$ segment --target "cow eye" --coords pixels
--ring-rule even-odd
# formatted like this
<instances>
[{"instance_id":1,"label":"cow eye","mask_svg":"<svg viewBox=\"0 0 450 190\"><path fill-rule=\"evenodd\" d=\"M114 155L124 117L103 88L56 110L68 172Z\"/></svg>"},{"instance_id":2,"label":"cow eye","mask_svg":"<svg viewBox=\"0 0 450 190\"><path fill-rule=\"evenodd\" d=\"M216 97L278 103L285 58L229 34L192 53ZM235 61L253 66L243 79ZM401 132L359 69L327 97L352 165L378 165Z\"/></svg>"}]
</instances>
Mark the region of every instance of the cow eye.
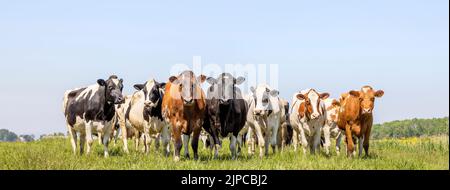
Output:
<instances>
[{"instance_id":1,"label":"cow eye","mask_svg":"<svg viewBox=\"0 0 450 190\"><path fill-rule=\"evenodd\" d=\"M267 104L269 102L268 99L263 99L262 103L263 102L265 104Z\"/></svg>"},{"instance_id":2,"label":"cow eye","mask_svg":"<svg viewBox=\"0 0 450 190\"><path fill-rule=\"evenodd\" d=\"M371 100L372 101L374 101L376 99L372 97Z\"/></svg>"}]
</instances>

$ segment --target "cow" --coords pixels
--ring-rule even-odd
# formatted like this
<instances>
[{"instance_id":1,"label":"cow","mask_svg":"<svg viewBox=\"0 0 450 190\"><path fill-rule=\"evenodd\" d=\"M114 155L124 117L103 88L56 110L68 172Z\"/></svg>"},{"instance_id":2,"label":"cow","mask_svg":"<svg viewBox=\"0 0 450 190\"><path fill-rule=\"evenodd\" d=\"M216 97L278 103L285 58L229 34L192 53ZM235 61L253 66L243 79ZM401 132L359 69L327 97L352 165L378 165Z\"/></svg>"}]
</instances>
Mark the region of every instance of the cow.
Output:
<instances>
[{"instance_id":1,"label":"cow","mask_svg":"<svg viewBox=\"0 0 450 190\"><path fill-rule=\"evenodd\" d=\"M96 84L91 85L87 87L70 90L65 92L63 100L63 109L66 120L67 127L74 154L76 154L77 140L77 133L80 133L80 154L83 154L85 141L87 144L87 149L86 153L89 154L91 150L92 141L92 133L99 133L103 134L104 156L109 157L108 149L108 145L114 121L115 113L115 104L121 104L124 100L122 93L123 87L123 79L118 79L117 75L112 75L106 80L102 79L98 79Z\"/></svg>"},{"instance_id":2,"label":"cow","mask_svg":"<svg viewBox=\"0 0 450 190\"><path fill-rule=\"evenodd\" d=\"M277 141L278 135L278 130L282 122L282 117L284 114L284 109L282 105L278 96L280 92L276 90L265 84L260 84L255 88L251 87L252 94L248 100L249 109L247 115L247 125L256 133L257 139L258 144L260 148L260 158L264 158L262 157L269 154L269 144L270 144L274 153L276 152ZM253 144L248 146L254 146ZM248 133L251 135L253 133Z\"/></svg>"},{"instance_id":3,"label":"cow","mask_svg":"<svg viewBox=\"0 0 450 190\"><path fill-rule=\"evenodd\" d=\"M371 86L363 86L359 91L355 90L350 91L341 95L341 100L340 98L341 105L338 118L338 127L343 130L345 130L345 134L347 146L347 156L351 157L354 150L354 146L353 137L357 138L359 142L359 156L362 157L362 150L364 147L365 155L369 157L369 146L371 130L373 123L373 113L375 98L381 98L384 94L384 90L379 90L375 91Z\"/></svg>"},{"instance_id":4,"label":"cow","mask_svg":"<svg viewBox=\"0 0 450 190\"><path fill-rule=\"evenodd\" d=\"M206 76L202 75L198 77L191 71L184 71L179 75L170 77L166 85L165 94L162 105L162 113L165 120L171 124L172 130L172 136L174 143L174 161L180 161L180 153L183 142L185 149L185 157L190 159L188 145L191 133L193 133L192 146L194 153L194 159L198 160L198 146L199 136L202 129L203 121L205 115L206 107L205 95L200 85L206 81Z\"/></svg>"},{"instance_id":5,"label":"cow","mask_svg":"<svg viewBox=\"0 0 450 190\"><path fill-rule=\"evenodd\" d=\"M278 141L277 139L278 144L278 148L282 151L285 149L286 145L287 145L291 144L293 134L293 130L289 119L289 109L290 107L289 102L283 99L280 99L282 105L284 110L284 115L282 115L281 123L282 123L279 129L278 134Z\"/></svg>"},{"instance_id":6,"label":"cow","mask_svg":"<svg viewBox=\"0 0 450 190\"><path fill-rule=\"evenodd\" d=\"M215 145L214 148L215 152L214 157L218 158L218 150L221 145L219 137L226 137L230 136L230 148L232 159L237 159L237 150L236 144L239 133L246 123L246 115L248 110L248 106L242 95L241 90L236 86L242 84L245 80L244 76L236 78L228 73L223 73L217 77L219 78L208 77L207 81L211 86L207 89L206 110L203 128L211 135Z\"/></svg>"},{"instance_id":7,"label":"cow","mask_svg":"<svg viewBox=\"0 0 450 190\"><path fill-rule=\"evenodd\" d=\"M160 137L162 138L165 155L168 156L170 151L169 142L170 144L170 125L166 123L162 116L162 105L164 94L164 90L166 83L160 83L153 79L151 79L143 84L135 84L134 87L137 91L133 93L129 105L126 106L125 117L125 124L128 123L139 132L143 134L144 152L149 154L149 145L151 141L151 135L155 136L157 148L158 148ZM126 136L126 130L122 130L123 136ZM124 143L126 143L126 138L124 138Z\"/></svg>"},{"instance_id":8,"label":"cow","mask_svg":"<svg viewBox=\"0 0 450 190\"><path fill-rule=\"evenodd\" d=\"M323 101L325 105L327 115L327 119L322 131L323 145L324 146L326 151L328 151L330 146L331 146L331 138L332 138L336 139L336 143L335 150L337 155L341 154L340 153L340 145L343 134L341 129L337 126L338 118L340 107L340 102L337 100L333 98L328 98L324 100ZM329 152L326 153L329 154Z\"/></svg>"},{"instance_id":9,"label":"cow","mask_svg":"<svg viewBox=\"0 0 450 190\"><path fill-rule=\"evenodd\" d=\"M116 105L116 120L115 129L116 127L115 141L117 141L119 135L121 135L120 139L121 138L123 142L123 148L124 152L128 154L129 153L128 144L128 139L130 139L134 140L135 144L135 150L138 150L139 146L140 143L143 142L142 133L137 130L137 129L133 127L129 121L125 119L125 115L127 110L130 105L131 99L132 99L132 95L126 95L124 103ZM145 146L143 151L144 153L145 151Z\"/></svg>"},{"instance_id":10,"label":"cow","mask_svg":"<svg viewBox=\"0 0 450 190\"><path fill-rule=\"evenodd\" d=\"M322 127L325 125L326 119L326 111L325 106L322 100L323 100L329 97L329 93L319 93L314 89L307 89L293 95L292 108L290 119L291 124L294 129L294 150L297 150L298 143L299 137L303 149L303 153L306 154L306 147L310 146L309 147L312 154L314 154L320 143L322 131Z\"/></svg>"}]
</instances>

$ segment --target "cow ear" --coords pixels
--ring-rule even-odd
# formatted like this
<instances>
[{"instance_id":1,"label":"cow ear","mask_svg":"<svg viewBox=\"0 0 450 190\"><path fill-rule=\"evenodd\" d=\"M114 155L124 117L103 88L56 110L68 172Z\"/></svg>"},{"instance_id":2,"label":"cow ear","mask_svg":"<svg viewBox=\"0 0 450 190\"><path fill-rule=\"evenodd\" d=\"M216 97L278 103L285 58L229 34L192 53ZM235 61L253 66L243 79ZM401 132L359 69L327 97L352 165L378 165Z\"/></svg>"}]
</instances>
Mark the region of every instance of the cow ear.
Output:
<instances>
[{"instance_id":1,"label":"cow ear","mask_svg":"<svg viewBox=\"0 0 450 190\"><path fill-rule=\"evenodd\" d=\"M375 92L375 97L380 98L384 95L384 91L383 90L379 90Z\"/></svg>"},{"instance_id":2,"label":"cow ear","mask_svg":"<svg viewBox=\"0 0 450 190\"><path fill-rule=\"evenodd\" d=\"M335 106L340 106L340 102L336 100L333 100L332 105Z\"/></svg>"},{"instance_id":3,"label":"cow ear","mask_svg":"<svg viewBox=\"0 0 450 190\"><path fill-rule=\"evenodd\" d=\"M211 85L213 85L217 83L217 80L216 79L212 77L208 77L207 80L207 82Z\"/></svg>"},{"instance_id":4,"label":"cow ear","mask_svg":"<svg viewBox=\"0 0 450 190\"><path fill-rule=\"evenodd\" d=\"M136 90L142 90L144 88L144 84L135 84L134 87Z\"/></svg>"},{"instance_id":5,"label":"cow ear","mask_svg":"<svg viewBox=\"0 0 450 190\"><path fill-rule=\"evenodd\" d=\"M353 90L349 92L349 94L356 97L360 97L360 92L358 91Z\"/></svg>"},{"instance_id":6,"label":"cow ear","mask_svg":"<svg viewBox=\"0 0 450 190\"><path fill-rule=\"evenodd\" d=\"M250 87L251 92L255 94L256 92L256 91L255 87L251 86L251 89Z\"/></svg>"},{"instance_id":7,"label":"cow ear","mask_svg":"<svg viewBox=\"0 0 450 190\"><path fill-rule=\"evenodd\" d=\"M172 75L169 79L170 82L173 83L177 83L175 82L179 79L177 77L173 76Z\"/></svg>"},{"instance_id":8,"label":"cow ear","mask_svg":"<svg viewBox=\"0 0 450 190\"><path fill-rule=\"evenodd\" d=\"M245 83L245 78L243 77L239 77L236 79L234 79L234 83L237 85L239 85L243 83L244 81Z\"/></svg>"},{"instance_id":9,"label":"cow ear","mask_svg":"<svg viewBox=\"0 0 450 190\"><path fill-rule=\"evenodd\" d=\"M297 97L296 95L297 99L301 100L305 100L306 99L305 95L304 95L300 93L298 95L297 93Z\"/></svg>"},{"instance_id":10,"label":"cow ear","mask_svg":"<svg viewBox=\"0 0 450 190\"><path fill-rule=\"evenodd\" d=\"M271 92L270 90L270 95L274 97L275 97L279 95L279 91L277 90L272 90Z\"/></svg>"},{"instance_id":11,"label":"cow ear","mask_svg":"<svg viewBox=\"0 0 450 190\"><path fill-rule=\"evenodd\" d=\"M122 78L119 80L121 84L122 82L123 84L123 79Z\"/></svg>"},{"instance_id":12,"label":"cow ear","mask_svg":"<svg viewBox=\"0 0 450 190\"><path fill-rule=\"evenodd\" d=\"M98 79L97 82L100 86L106 86L106 81L102 79Z\"/></svg>"},{"instance_id":13,"label":"cow ear","mask_svg":"<svg viewBox=\"0 0 450 190\"><path fill-rule=\"evenodd\" d=\"M204 83L206 81L207 77L204 75L200 75L197 80L201 83Z\"/></svg>"},{"instance_id":14,"label":"cow ear","mask_svg":"<svg viewBox=\"0 0 450 190\"><path fill-rule=\"evenodd\" d=\"M165 89L166 83L162 82L164 83L159 83L158 87L164 89Z\"/></svg>"},{"instance_id":15,"label":"cow ear","mask_svg":"<svg viewBox=\"0 0 450 190\"><path fill-rule=\"evenodd\" d=\"M320 98L322 99L326 99L331 95L328 93L322 93L321 95L320 93Z\"/></svg>"}]
</instances>

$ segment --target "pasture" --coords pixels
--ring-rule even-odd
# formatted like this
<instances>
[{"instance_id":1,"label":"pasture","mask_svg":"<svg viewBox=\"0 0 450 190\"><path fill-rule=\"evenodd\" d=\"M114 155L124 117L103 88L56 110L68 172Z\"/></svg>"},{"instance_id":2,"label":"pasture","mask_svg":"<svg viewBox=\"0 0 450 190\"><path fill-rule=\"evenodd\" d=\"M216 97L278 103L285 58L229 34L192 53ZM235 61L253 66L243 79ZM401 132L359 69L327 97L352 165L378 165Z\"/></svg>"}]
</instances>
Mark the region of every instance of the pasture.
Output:
<instances>
[{"instance_id":1,"label":"pasture","mask_svg":"<svg viewBox=\"0 0 450 190\"><path fill-rule=\"evenodd\" d=\"M211 154L209 150L204 150L201 142L199 149L200 159L196 161L183 159L179 162L174 162L172 155L167 158L163 156L162 150L156 151L153 145L150 154L146 155L134 149L134 145L130 141L130 155L123 154L120 140L116 146L110 145L110 157L104 159L102 147L95 141L92 154L88 156L73 155L70 144L69 139L48 139L27 143L10 143L4 142L0 143L0 170L449 170L449 136L439 136L437 137L373 140L371 146L371 156L367 158L357 158L349 159L343 154L337 156L333 147L332 156L328 157L322 153L317 155L303 155L302 151L294 152L292 147L288 147L283 153L272 154L268 157L261 159L257 156L248 156L245 146L238 160L232 160L228 146L228 140L224 140L224 145L220 152L220 158L216 160L211 159Z\"/></svg>"}]
</instances>

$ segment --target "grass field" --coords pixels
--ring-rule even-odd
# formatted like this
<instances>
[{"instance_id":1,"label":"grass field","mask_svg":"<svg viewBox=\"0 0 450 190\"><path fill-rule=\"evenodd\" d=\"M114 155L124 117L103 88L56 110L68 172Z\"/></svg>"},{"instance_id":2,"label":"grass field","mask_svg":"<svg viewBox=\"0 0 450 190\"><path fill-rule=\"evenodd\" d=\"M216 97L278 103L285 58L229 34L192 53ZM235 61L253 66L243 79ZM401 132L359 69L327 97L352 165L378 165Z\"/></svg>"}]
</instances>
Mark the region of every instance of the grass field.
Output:
<instances>
[{"instance_id":1,"label":"grass field","mask_svg":"<svg viewBox=\"0 0 450 190\"><path fill-rule=\"evenodd\" d=\"M106 159L102 157L102 148L95 140L93 153L88 156L74 156L68 139L50 139L28 143L0 143L0 169L5 170L90 170L105 169L120 170L124 169L129 170L215 170L219 169L228 170L346 170L355 170L359 169L366 170L449 170L449 139L447 135L438 137L374 140L371 145L371 156L367 158L360 158L348 159L342 153L339 157L333 152L332 156L328 157L323 154L313 155L304 155L300 151L295 153L290 146L287 151L270 156L264 159L260 159L256 156L248 157L246 147L238 160L231 160L226 140L220 154L220 158L216 160L210 158L211 152L200 147L200 161L184 160L174 163L172 156L168 158L164 157L162 151L156 151L153 145L150 154L146 155L136 150L130 145L131 153L127 155L123 153L120 143L116 146L110 146L110 157Z\"/></svg>"}]
</instances>

